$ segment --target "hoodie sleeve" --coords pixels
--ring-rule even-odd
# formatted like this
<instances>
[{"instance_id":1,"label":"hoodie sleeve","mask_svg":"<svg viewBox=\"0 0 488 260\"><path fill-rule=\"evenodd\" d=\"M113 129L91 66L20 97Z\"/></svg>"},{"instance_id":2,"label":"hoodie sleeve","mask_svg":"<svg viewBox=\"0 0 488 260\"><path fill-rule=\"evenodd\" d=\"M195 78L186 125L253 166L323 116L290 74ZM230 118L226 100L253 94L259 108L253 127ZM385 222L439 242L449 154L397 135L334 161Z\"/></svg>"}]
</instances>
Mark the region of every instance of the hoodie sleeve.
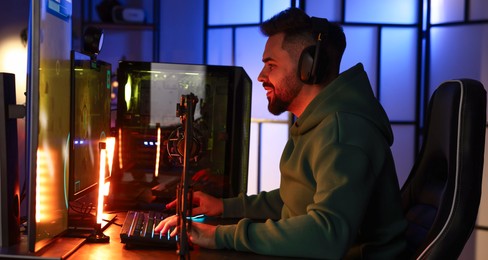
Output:
<instances>
[{"instance_id":1,"label":"hoodie sleeve","mask_svg":"<svg viewBox=\"0 0 488 260\"><path fill-rule=\"evenodd\" d=\"M268 192L263 191L256 195L248 196L242 193L237 197L233 198L223 199L224 204L224 208L223 217L232 218L243 218L243 217L255 219L279 219L281 215L281 211L283 204L279 193L279 189Z\"/></svg>"}]
</instances>

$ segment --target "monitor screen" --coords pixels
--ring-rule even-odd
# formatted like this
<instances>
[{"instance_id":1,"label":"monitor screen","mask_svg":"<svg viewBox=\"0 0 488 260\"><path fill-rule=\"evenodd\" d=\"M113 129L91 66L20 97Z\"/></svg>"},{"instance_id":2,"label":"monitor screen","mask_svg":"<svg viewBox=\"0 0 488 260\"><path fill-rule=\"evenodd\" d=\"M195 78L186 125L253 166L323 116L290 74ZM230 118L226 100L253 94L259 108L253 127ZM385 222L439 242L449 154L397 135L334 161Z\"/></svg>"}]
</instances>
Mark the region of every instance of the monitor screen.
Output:
<instances>
[{"instance_id":1,"label":"monitor screen","mask_svg":"<svg viewBox=\"0 0 488 260\"><path fill-rule=\"evenodd\" d=\"M99 179L99 142L105 142L110 135L111 64L98 60L94 60L88 55L76 51L72 51L71 66L72 96L71 105L71 142L69 192L70 201L77 200L96 188Z\"/></svg>"},{"instance_id":2,"label":"monitor screen","mask_svg":"<svg viewBox=\"0 0 488 260\"><path fill-rule=\"evenodd\" d=\"M234 196L247 190L247 185L251 92L251 80L242 67L160 63L121 61L117 73L118 85L117 116L116 125L119 136L119 149L118 166L122 180L139 180L158 183L153 190L153 195L160 196L170 190L168 195L175 198L174 189L164 186L174 186L174 180L168 184L167 178L178 181L182 172L184 130L181 119L175 111L183 96L193 94L198 101L195 106L191 150L188 154L190 174L194 182L192 187L220 197ZM209 176L197 178L203 172ZM206 182L209 180L219 180L214 183ZM158 128L160 132L158 143Z\"/></svg>"},{"instance_id":3,"label":"monitor screen","mask_svg":"<svg viewBox=\"0 0 488 260\"><path fill-rule=\"evenodd\" d=\"M71 22L72 4L70 0L31 0L30 5L30 16L28 42L28 78L26 95L26 169L29 181L28 236L29 251L37 252L66 231L68 227L68 205L67 186L69 162L70 112L70 56L72 31Z\"/></svg>"}]
</instances>

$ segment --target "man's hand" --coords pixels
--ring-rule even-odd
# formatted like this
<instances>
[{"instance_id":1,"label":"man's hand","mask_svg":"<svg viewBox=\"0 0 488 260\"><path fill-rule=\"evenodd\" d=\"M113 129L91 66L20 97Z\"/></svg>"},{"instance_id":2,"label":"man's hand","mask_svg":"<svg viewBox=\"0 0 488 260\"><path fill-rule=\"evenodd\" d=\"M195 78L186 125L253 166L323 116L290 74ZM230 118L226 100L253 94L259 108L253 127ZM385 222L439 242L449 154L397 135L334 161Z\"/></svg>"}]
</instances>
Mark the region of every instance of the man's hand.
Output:
<instances>
[{"instance_id":1,"label":"man's hand","mask_svg":"<svg viewBox=\"0 0 488 260\"><path fill-rule=\"evenodd\" d=\"M191 241L195 244L199 245L199 246L211 249L216 249L215 237L216 227L216 226L200 223L192 222L191 233L190 231L189 237Z\"/></svg>"},{"instance_id":2,"label":"man's hand","mask_svg":"<svg viewBox=\"0 0 488 260\"><path fill-rule=\"evenodd\" d=\"M156 233L160 233L164 235L168 233L168 232L171 228L176 227L170 234L171 237L173 237L178 234L177 221L177 216L175 215L163 219L155 228L154 231Z\"/></svg>"},{"instance_id":3,"label":"man's hand","mask_svg":"<svg viewBox=\"0 0 488 260\"><path fill-rule=\"evenodd\" d=\"M192 215L198 215L203 214L209 216L217 216L223 214L223 203L222 199L216 198L200 191L193 192L193 204ZM216 248L215 239L215 234L216 226L193 222L189 236L192 242L202 247L211 248ZM171 230L170 236L174 236L178 234L177 220L177 216L173 215L162 220L154 230L157 233L166 234ZM166 208L173 208L177 205L177 200L174 200L166 205Z\"/></svg>"},{"instance_id":4,"label":"man's hand","mask_svg":"<svg viewBox=\"0 0 488 260\"><path fill-rule=\"evenodd\" d=\"M203 214L209 216L220 216L223 212L223 203L222 199L213 197L213 196L207 194L200 191L193 192L193 199L192 203L193 203L192 215L198 215ZM176 207L177 199L165 205L167 209Z\"/></svg>"},{"instance_id":5,"label":"man's hand","mask_svg":"<svg viewBox=\"0 0 488 260\"><path fill-rule=\"evenodd\" d=\"M200 223L192 222L191 227L191 232L189 232L189 237L191 241L195 244L205 248L214 249L216 248L215 240L215 236L216 226ZM177 216L173 215L162 220L154 230L157 233L162 233L164 236L171 229L177 225ZM169 235L173 237L178 234L178 227L175 227Z\"/></svg>"}]
</instances>

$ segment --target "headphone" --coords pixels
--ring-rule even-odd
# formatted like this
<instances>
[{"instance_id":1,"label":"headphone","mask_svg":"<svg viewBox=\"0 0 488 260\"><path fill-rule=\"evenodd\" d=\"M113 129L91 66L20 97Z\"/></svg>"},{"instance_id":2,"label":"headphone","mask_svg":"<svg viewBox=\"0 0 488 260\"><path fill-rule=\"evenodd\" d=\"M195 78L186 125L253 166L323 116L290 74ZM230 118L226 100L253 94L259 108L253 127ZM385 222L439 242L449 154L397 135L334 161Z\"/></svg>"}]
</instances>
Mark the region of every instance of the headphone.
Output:
<instances>
[{"instance_id":1,"label":"headphone","mask_svg":"<svg viewBox=\"0 0 488 260\"><path fill-rule=\"evenodd\" d=\"M302 82L309 84L314 84L318 83L323 79L327 65L327 58L321 49L324 48L324 43L328 35L329 27L329 23L327 19L323 18L311 17L311 21L313 33L317 35L317 40L316 44L306 47L302 52L299 59L298 66L298 75Z\"/></svg>"}]
</instances>

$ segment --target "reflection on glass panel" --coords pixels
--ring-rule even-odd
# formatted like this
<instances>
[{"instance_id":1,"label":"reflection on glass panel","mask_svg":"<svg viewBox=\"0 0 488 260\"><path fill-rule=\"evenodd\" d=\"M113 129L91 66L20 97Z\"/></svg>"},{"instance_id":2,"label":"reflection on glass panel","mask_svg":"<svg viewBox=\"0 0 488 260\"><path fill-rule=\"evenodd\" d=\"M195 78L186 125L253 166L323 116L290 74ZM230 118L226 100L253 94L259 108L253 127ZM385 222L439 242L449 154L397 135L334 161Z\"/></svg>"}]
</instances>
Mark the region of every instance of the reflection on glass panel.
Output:
<instances>
[{"instance_id":1,"label":"reflection on glass panel","mask_svg":"<svg viewBox=\"0 0 488 260\"><path fill-rule=\"evenodd\" d=\"M471 78L481 80L486 87L488 82L482 80L488 80L487 70L488 72L488 25L477 24L479 25L467 25L463 26L435 27L431 29L431 36L430 79L431 77L430 94L441 83L447 80L459 78Z\"/></svg>"},{"instance_id":2,"label":"reflection on glass panel","mask_svg":"<svg viewBox=\"0 0 488 260\"><path fill-rule=\"evenodd\" d=\"M484 20L488 19L488 1L484 0L470 0L470 20Z\"/></svg>"},{"instance_id":3,"label":"reflection on glass panel","mask_svg":"<svg viewBox=\"0 0 488 260\"><path fill-rule=\"evenodd\" d=\"M410 171L413 166L415 157L415 146L414 142L415 130L415 126L411 125L393 125L392 127L394 134L394 143L391 148L395 162L399 184L401 187L407 178Z\"/></svg>"},{"instance_id":4,"label":"reflection on glass panel","mask_svg":"<svg viewBox=\"0 0 488 260\"><path fill-rule=\"evenodd\" d=\"M449 22L462 21L464 17L464 4L465 0L448 0L450 1L442 0L431 0L431 24L444 23Z\"/></svg>"},{"instance_id":5,"label":"reflection on glass panel","mask_svg":"<svg viewBox=\"0 0 488 260\"><path fill-rule=\"evenodd\" d=\"M267 108L268 103L266 97L266 93L262 87L262 83L258 82L257 78L263 66L262 59L262 55L267 38L262 35L258 27L254 27L236 28L236 66L242 66L246 71L253 81L252 98L252 106L251 117L254 118L278 120L287 120L288 116L288 113L284 113L279 116L275 116L270 113Z\"/></svg>"},{"instance_id":6,"label":"reflection on glass panel","mask_svg":"<svg viewBox=\"0 0 488 260\"><path fill-rule=\"evenodd\" d=\"M378 29L375 27L360 27L348 26L343 28L346 35L347 45L341 65L341 72L351 67L360 62L363 63L374 91L377 85L376 78L377 73L376 72L377 61L376 57L378 52L377 47L377 37Z\"/></svg>"},{"instance_id":7,"label":"reflection on glass panel","mask_svg":"<svg viewBox=\"0 0 488 260\"><path fill-rule=\"evenodd\" d=\"M305 7L306 13L312 16L326 18L331 21L339 21L341 12L341 0L307 0Z\"/></svg>"},{"instance_id":8,"label":"reflection on glass panel","mask_svg":"<svg viewBox=\"0 0 488 260\"><path fill-rule=\"evenodd\" d=\"M223 29L208 29L208 36L207 59L207 64L220 65L232 65L232 28L225 28Z\"/></svg>"},{"instance_id":9,"label":"reflection on glass panel","mask_svg":"<svg viewBox=\"0 0 488 260\"><path fill-rule=\"evenodd\" d=\"M249 195L258 193L258 160L259 152L258 154L259 146L259 135L258 137L259 131L259 125L255 122L251 122L250 128L249 161L248 170L249 168L248 175L248 183L247 194Z\"/></svg>"},{"instance_id":10,"label":"reflection on glass panel","mask_svg":"<svg viewBox=\"0 0 488 260\"><path fill-rule=\"evenodd\" d=\"M288 124L286 123L263 123L261 130L261 174L260 179L261 183L260 187L260 191L269 191L278 188L280 183L280 177L279 164L282 152L288 138Z\"/></svg>"},{"instance_id":11,"label":"reflection on glass panel","mask_svg":"<svg viewBox=\"0 0 488 260\"><path fill-rule=\"evenodd\" d=\"M346 22L375 23L407 24L412 24L416 23L417 17L417 12L418 0L370 0L366 1L362 0L349 0L344 3L346 3L345 8L346 12L345 17Z\"/></svg>"},{"instance_id":12,"label":"reflection on glass panel","mask_svg":"<svg viewBox=\"0 0 488 260\"><path fill-rule=\"evenodd\" d=\"M415 117L416 65L416 59L417 55L416 46L416 28L385 28L382 30L381 45L381 58L380 62L381 66L381 82L380 86L381 96L381 101L390 119L391 120L410 121L414 121Z\"/></svg>"},{"instance_id":13,"label":"reflection on glass panel","mask_svg":"<svg viewBox=\"0 0 488 260\"><path fill-rule=\"evenodd\" d=\"M276 14L290 7L290 0L264 0L263 3L263 21L268 19L275 15Z\"/></svg>"},{"instance_id":14,"label":"reflection on glass panel","mask_svg":"<svg viewBox=\"0 0 488 260\"><path fill-rule=\"evenodd\" d=\"M218 25L239 24L260 23L260 0L231 0L233 1L225 0L209 0L209 13L208 17L209 20L208 25Z\"/></svg>"}]
</instances>

